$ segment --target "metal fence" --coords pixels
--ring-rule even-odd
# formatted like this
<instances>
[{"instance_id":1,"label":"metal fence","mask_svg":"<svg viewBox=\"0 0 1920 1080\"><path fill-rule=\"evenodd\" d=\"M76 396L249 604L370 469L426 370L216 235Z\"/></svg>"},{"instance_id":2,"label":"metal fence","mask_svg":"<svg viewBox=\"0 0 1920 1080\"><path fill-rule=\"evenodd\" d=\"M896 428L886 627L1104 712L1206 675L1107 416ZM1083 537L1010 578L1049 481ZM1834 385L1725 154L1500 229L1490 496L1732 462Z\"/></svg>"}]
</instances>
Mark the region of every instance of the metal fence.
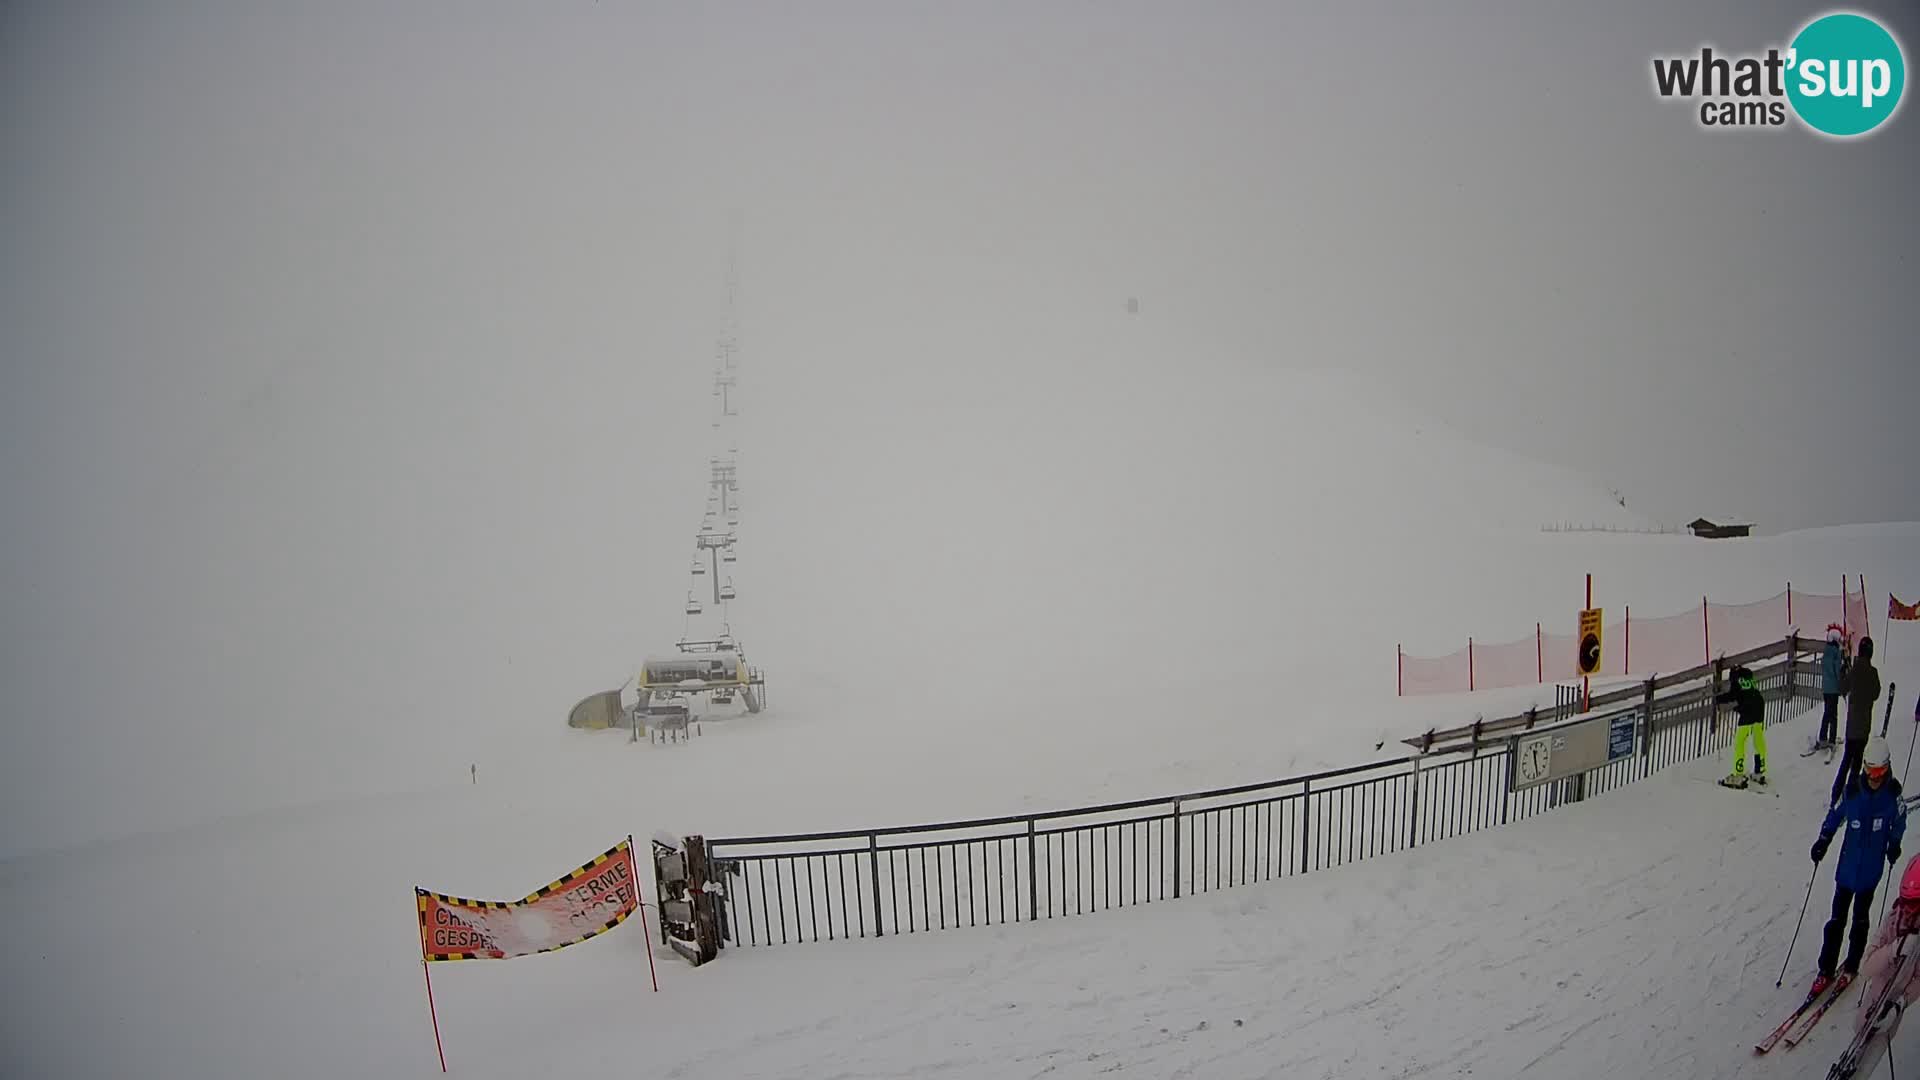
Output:
<instances>
[{"instance_id":1,"label":"metal fence","mask_svg":"<svg viewBox=\"0 0 1920 1080\"><path fill-rule=\"evenodd\" d=\"M722 926L732 944L765 945L917 933L1091 913L1307 873L1508 823L1624 786L1665 767L1731 748L1735 725L1711 704L1721 676L1719 664L1648 681L1636 715L1634 753L1580 775L1515 792L1510 782L1512 740L1328 771L1292 778L1175 796L988 819L824 833L708 839L706 843L724 900ZM1752 664L1768 699L1767 723L1776 725L1792 716L1797 699L1818 698L1817 669L1796 639L1725 660Z\"/></svg>"}]
</instances>

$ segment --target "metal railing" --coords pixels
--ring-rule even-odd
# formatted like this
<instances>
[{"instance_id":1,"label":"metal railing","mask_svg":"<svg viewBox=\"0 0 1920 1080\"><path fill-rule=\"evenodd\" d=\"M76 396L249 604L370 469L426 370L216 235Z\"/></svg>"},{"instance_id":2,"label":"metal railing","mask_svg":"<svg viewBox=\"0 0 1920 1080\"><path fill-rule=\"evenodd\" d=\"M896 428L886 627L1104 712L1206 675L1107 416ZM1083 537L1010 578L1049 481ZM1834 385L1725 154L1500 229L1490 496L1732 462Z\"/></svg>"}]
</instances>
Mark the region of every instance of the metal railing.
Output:
<instances>
[{"instance_id":1,"label":"metal railing","mask_svg":"<svg viewBox=\"0 0 1920 1080\"><path fill-rule=\"evenodd\" d=\"M1510 781L1513 740L1542 725L1423 754L1272 781L1173 796L995 818L834 832L707 839L706 844L724 899L723 930L733 944L762 945L919 933L1099 912L1312 872L1517 821L1624 786L1671 765L1730 749L1736 725L1712 705L1723 663L1752 665L1768 700L1768 724L1789 719L1795 699L1818 698L1817 668L1796 637L1715 664L1642 683L1632 754L1579 775L1516 791Z\"/></svg>"}]
</instances>

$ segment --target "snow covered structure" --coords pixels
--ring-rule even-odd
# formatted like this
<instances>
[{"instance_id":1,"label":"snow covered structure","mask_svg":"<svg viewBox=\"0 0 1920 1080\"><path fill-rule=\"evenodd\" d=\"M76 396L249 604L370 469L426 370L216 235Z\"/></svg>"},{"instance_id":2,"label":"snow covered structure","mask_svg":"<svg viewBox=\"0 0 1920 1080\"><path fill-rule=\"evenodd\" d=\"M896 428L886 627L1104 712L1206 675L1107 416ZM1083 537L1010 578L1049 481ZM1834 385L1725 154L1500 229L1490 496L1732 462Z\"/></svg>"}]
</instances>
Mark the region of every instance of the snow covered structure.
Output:
<instances>
[{"instance_id":1,"label":"snow covered structure","mask_svg":"<svg viewBox=\"0 0 1920 1080\"><path fill-rule=\"evenodd\" d=\"M659 829L653 834L651 847L655 874L655 895L658 899L661 940L695 967L715 959L726 943L721 928L725 921L724 897L718 892L706 888L711 870L705 842L700 836L678 837Z\"/></svg>"},{"instance_id":2,"label":"snow covered structure","mask_svg":"<svg viewBox=\"0 0 1920 1080\"><path fill-rule=\"evenodd\" d=\"M588 696L573 707L568 716L568 725L573 728L592 729L603 729L622 726L626 714L621 704L621 695L619 690L599 692Z\"/></svg>"},{"instance_id":3,"label":"snow covered structure","mask_svg":"<svg viewBox=\"0 0 1920 1080\"><path fill-rule=\"evenodd\" d=\"M738 695L749 713L759 713L764 705L765 674L748 664L730 637L714 641L682 641L683 653L647 657L638 678L638 690L642 707L654 696L705 697L717 704L728 704Z\"/></svg>"},{"instance_id":4,"label":"snow covered structure","mask_svg":"<svg viewBox=\"0 0 1920 1080\"><path fill-rule=\"evenodd\" d=\"M1718 515L1713 521L1705 517L1699 518L1689 523L1688 528L1696 537L1710 539L1740 538L1750 536L1753 526L1746 518L1728 515Z\"/></svg>"}]
</instances>

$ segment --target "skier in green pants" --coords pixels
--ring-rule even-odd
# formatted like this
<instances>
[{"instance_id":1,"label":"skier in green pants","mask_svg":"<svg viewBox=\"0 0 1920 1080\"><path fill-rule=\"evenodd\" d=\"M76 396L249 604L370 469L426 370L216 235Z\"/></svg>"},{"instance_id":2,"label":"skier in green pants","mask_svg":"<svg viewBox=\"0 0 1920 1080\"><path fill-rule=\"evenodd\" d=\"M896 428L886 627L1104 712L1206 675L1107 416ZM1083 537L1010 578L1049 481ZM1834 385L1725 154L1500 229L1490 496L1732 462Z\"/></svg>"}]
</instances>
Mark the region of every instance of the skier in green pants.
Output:
<instances>
[{"instance_id":1,"label":"skier in green pants","mask_svg":"<svg viewBox=\"0 0 1920 1080\"><path fill-rule=\"evenodd\" d=\"M1765 699L1751 670L1742 665L1734 668L1732 674L1732 688L1716 696L1716 705L1733 704L1737 707L1738 722L1732 771L1721 783L1726 786L1743 788L1747 786L1746 762L1749 739L1754 743L1754 761L1753 782L1766 785Z\"/></svg>"}]
</instances>

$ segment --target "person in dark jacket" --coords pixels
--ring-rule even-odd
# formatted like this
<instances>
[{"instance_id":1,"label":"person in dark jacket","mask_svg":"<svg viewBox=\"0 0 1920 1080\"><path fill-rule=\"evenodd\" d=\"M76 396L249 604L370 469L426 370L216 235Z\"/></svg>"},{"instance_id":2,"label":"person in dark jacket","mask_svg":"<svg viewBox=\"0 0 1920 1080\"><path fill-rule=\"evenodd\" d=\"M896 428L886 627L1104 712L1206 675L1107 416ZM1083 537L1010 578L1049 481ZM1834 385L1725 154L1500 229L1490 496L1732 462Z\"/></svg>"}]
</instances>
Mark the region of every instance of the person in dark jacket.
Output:
<instances>
[{"instance_id":1,"label":"person in dark jacket","mask_svg":"<svg viewBox=\"0 0 1920 1080\"><path fill-rule=\"evenodd\" d=\"M1862 752L1871 734L1872 712L1881 690L1880 678L1872 663L1874 644L1872 638L1863 636L1859 641L1857 653L1842 680L1842 691L1847 697L1847 715L1844 756L1833 785L1830 803L1837 803L1846 784L1859 774Z\"/></svg>"},{"instance_id":2,"label":"person in dark jacket","mask_svg":"<svg viewBox=\"0 0 1920 1080\"><path fill-rule=\"evenodd\" d=\"M1867 945L1872 898L1885 866L1897 863L1907 820L1899 781L1891 777L1890 758L1885 739L1872 738L1865 749L1862 775L1849 780L1839 802L1830 811L1810 852L1816 865L1822 860L1837 829L1846 829L1835 877L1836 885L1830 919L1826 924L1814 990L1824 989L1836 972L1842 936L1851 921L1847 958L1837 969L1851 976L1857 972Z\"/></svg>"},{"instance_id":3,"label":"person in dark jacket","mask_svg":"<svg viewBox=\"0 0 1920 1080\"><path fill-rule=\"evenodd\" d=\"M1737 709L1738 720L1732 773L1720 783L1732 787L1745 787L1747 783L1746 768L1747 748L1750 738L1754 744L1754 783L1767 784L1766 769L1765 699L1751 670L1742 665L1733 668L1731 688L1716 696L1716 705L1734 704Z\"/></svg>"},{"instance_id":4,"label":"person in dark jacket","mask_svg":"<svg viewBox=\"0 0 1920 1080\"><path fill-rule=\"evenodd\" d=\"M1848 660L1843 648L1840 630L1830 627L1821 662L1822 678L1823 711L1815 748L1826 748L1836 744L1838 736L1838 705Z\"/></svg>"}]
</instances>

